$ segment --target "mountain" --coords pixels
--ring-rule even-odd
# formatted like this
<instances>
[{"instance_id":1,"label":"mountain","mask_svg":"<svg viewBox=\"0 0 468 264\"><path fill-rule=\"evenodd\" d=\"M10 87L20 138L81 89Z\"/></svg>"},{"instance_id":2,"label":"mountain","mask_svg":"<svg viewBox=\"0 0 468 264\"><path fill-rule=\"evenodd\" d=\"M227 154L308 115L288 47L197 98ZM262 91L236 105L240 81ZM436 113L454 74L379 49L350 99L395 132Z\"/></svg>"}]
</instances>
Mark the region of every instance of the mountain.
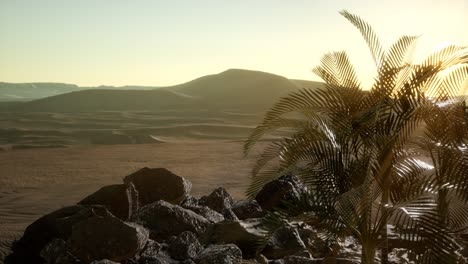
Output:
<instances>
[{"instance_id":1,"label":"mountain","mask_svg":"<svg viewBox=\"0 0 468 264\"><path fill-rule=\"evenodd\" d=\"M12 83L0 82L0 102L11 101L29 101L71 92L76 91L81 91L90 89L133 90L150 90L158 87L140 86L124 86L120 87L110 86L86 87L81 87L73 84L59 83Z\"/></svg>"},{"instance_id":2,"label":"mountain","mask_svg":"<svg viewBox=\"0 0 468 264\"><path fill-rule=\"evenodd\" d=\"M0 82L0 101L27 101L40 98L76 91L80 90L80 87L72 84L58 83L10 83Z\"/></svg>"},{"instance_id":3,"label":"mountain","mask_svg":"<svg viewBox=\"0 0 468 264\"><path fill-rule=\"evenodd\" d=\"M306 85L296 80L290 80L284 77L264 72L234 69L230 69L221 73L202 77L179 85L158 88L147 90L92 89L77 91L22 103L3 105L3 110L27 112L84 112L107 111L163 111L185 109L251 112L263 112L281 97ZM323 86L317 82L307 82L307 86Z\"/></svg>"}]
</instances>

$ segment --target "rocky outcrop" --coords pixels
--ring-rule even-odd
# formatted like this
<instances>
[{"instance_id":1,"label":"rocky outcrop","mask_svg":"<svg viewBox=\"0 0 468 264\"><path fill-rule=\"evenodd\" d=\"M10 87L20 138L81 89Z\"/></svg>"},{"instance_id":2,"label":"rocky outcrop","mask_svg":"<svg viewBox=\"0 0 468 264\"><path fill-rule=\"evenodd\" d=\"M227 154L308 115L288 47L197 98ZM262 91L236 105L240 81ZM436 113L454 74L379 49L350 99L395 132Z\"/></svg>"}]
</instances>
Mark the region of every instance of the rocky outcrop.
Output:
<instances>
[{"instance_id":1,"label":"rocky outcrop","mask_svg":"<svg viewBox=\"0 0 468 264\"><path fill-rule=\"evenodd\" d=\"M293 203L299 199L301 194L305 189L305 187L300 181L297 177L291 175L287 175L271 181L264 186L256 196L255 199L262 208L264 210L270 210L277 207L283 207L284 202L288 202Z\"/></svg>"},{"instance_id":2,"label":"rocky outcrop","mask_svg":"<svg viewBox=\"0 0 468 264\"><path fill-rule=\"evenodd\" d=\"M242 253L240 249L236 245L232 244L224 244L222 245L209 245L206 249L202 251L195 261L196 264L242 264Z\"/></svg>"},{"instance_id":3,"label":"rocky outcrop","mask_svg":"<svg viewBox=\"0 0 468 264\"><path fill-rule=\"evenodd\" d=\"M132 221L142 225L150 230L150 238L157 240L166 239L172 236L176 236L185 231L190 231L198 235L202 234L211 223L210 221L192 211L164 201L159 201L142 207L133 217Z\"/></svg>"},{"instance_id":4,"label":"rocky outcrop","mask_svg":"<svg viewBox=\"0 0 468 264\"><path fill-rule=\"evenodd\" d=\"M242 259L253 259L262 264L298 264L325 263L332 252L317 220L304 222L299 221L287 223L276 229L270 237L262 225L271 219L263 217L267 210L282 207L283 201L294 202L306 190L300 181L292 176L282 177L267 184L258 194L255 200L247 200L236 202L224 188L218 188L208 195L198 199L189 194L191 184L187 180L164 169L151 169L145 168L125 177L125 184L106 186L82 200L78 205L63 208L42 217L29 226L22 237L13 248L14 253L5 260L7 264L27 263L70 264L111 264L115 263L134 264L222 264L242 263ZM333 248L334 262L340 264L360 263L361 245L351 237L347 237L344 241L338 242L339 248ZM390 257L392 263L411 263L411 258L406 249L393 248ZM389 241L401 242L397 236L389 236ZM307 220L314 219L315 214L311 213ZM467 254L462 249L460 254ZM390 243L394 246L401 244Z\"/></svg>"},{"instance_id":5,"label":"rocky outcrop","mask_svg":"<svg viewBox=\"0 0 468 264\"><path fill-rule=\"evenodd\" d=\"M146 167L136 172L129 175L124 178L124 183L128 185L133 184L138 194L139 205L143 206L162 200L166 201L173 204L178 204L184 200L188 196L192 186L191 183L184 178L177 175L164 168L146 168Z\"/></svg>"},{"instance_id":6,"label":"rocky outcrop","mask_svg":"<svg viewBox=\"0 0 468 264\"><path fill-rule=\"evenodd\" d=\"M125 260L130 258L143 249L148 239L149 233L146 229L138 225L131 223L126 223L112 216L93 216L74 225L72 231L68 244L69 250L73 255L86 262L90 262L96 260L107 259L118 262Z\"/></svg>"}]
</instances>

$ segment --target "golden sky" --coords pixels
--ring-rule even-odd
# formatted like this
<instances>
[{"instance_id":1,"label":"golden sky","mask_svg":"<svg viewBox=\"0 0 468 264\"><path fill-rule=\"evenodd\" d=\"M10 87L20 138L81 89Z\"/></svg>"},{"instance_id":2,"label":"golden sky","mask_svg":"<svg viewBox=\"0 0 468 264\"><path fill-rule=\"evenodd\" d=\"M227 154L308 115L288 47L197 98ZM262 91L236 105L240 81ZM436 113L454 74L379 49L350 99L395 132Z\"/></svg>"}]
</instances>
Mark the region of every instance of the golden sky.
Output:
<instances>
[{"instance_id":1,"label":"golden sky","mask_svg":"<svg viewBox=\"0 0 468 264\"><path fill-rule=\"evenodd\" d=\"M86 86L109 85L143 85L160 86L182 83L203 75L221 72L230 68L239 68L266 71L291 78L317 80L311 71L324 53L335 50L347 50L365 84L371 81L373 64L365 43L356 29L338 12L345 9L360 16L371 23L386 46L403 34L421 35L415 57L420 58L438 46L448 42L468 46L468 0L392 0L360 0L356 1L334 0L325 1L311 0L249 0L227 1L205 0L173 0L169 1L149 0L79 0L16 0L0 2L0 82L65 82Z\"/></svg>"}]
</instances>

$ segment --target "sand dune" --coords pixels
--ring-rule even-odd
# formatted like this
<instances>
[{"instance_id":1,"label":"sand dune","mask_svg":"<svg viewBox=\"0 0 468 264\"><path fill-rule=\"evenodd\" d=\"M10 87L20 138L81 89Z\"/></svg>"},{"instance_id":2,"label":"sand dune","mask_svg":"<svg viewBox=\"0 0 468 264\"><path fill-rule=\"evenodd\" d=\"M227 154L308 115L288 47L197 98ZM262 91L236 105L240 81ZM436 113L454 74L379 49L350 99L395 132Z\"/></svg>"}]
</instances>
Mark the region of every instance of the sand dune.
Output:
<instances>
[{"instance_id":1,"label":"sand dune","mask_svg":"<svg viewBox=\"0 0 468 264\"><path fill-rule=\"evenodd\" d=\"M188 178L193 184L192 193L196 195L204 194L219 186L224 186L237 198L242 198L250 176L250 169L253 163L254 155L247 160L242 157L242 142L208 140L210 141L187 141L156 144L134 145L88 146L78 146L62 149L44 149L10 150L0 152L0 170L2 174L0 178L0 260L9 252L9 246L13 240L19 238L25 227L40 216L58 208L75 203L101 186L120 182L124 176L143 167L165 167L184 177Z\"/></svg>"}]
</instances>

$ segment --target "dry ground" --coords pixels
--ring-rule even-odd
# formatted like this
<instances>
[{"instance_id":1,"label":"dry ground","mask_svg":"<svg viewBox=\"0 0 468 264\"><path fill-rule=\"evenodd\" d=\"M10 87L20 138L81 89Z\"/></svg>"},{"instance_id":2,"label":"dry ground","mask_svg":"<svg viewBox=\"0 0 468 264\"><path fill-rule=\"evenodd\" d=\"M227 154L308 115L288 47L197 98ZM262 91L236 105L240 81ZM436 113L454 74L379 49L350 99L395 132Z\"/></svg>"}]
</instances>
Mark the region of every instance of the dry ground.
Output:
<instances>
[{"instance_id":1,"label":"dry ground","mask_svg":"<svg viewBox=\"0 0 468 264\"><path fill-rule=\"evenodd\" d=\"M179 175L186 177L193 183L192 194L198 196L209 193L213 189L219 186L227 188L234 197L239 199L243 197L243 193L249 182L250 172L255 155L251 155L248 160L244 158L242 152L242 142L212 140L202 141L190 141L140 145L82 146L75 146L68 148L44 149L31 149L0 151L0 262L9 251L9 246L12 241L20 237L25 227L40 216L61 207L75 203L104 185L117 183L121 183L123 177L143 167L165 167Z\"/></svg>"}]
</instances>

